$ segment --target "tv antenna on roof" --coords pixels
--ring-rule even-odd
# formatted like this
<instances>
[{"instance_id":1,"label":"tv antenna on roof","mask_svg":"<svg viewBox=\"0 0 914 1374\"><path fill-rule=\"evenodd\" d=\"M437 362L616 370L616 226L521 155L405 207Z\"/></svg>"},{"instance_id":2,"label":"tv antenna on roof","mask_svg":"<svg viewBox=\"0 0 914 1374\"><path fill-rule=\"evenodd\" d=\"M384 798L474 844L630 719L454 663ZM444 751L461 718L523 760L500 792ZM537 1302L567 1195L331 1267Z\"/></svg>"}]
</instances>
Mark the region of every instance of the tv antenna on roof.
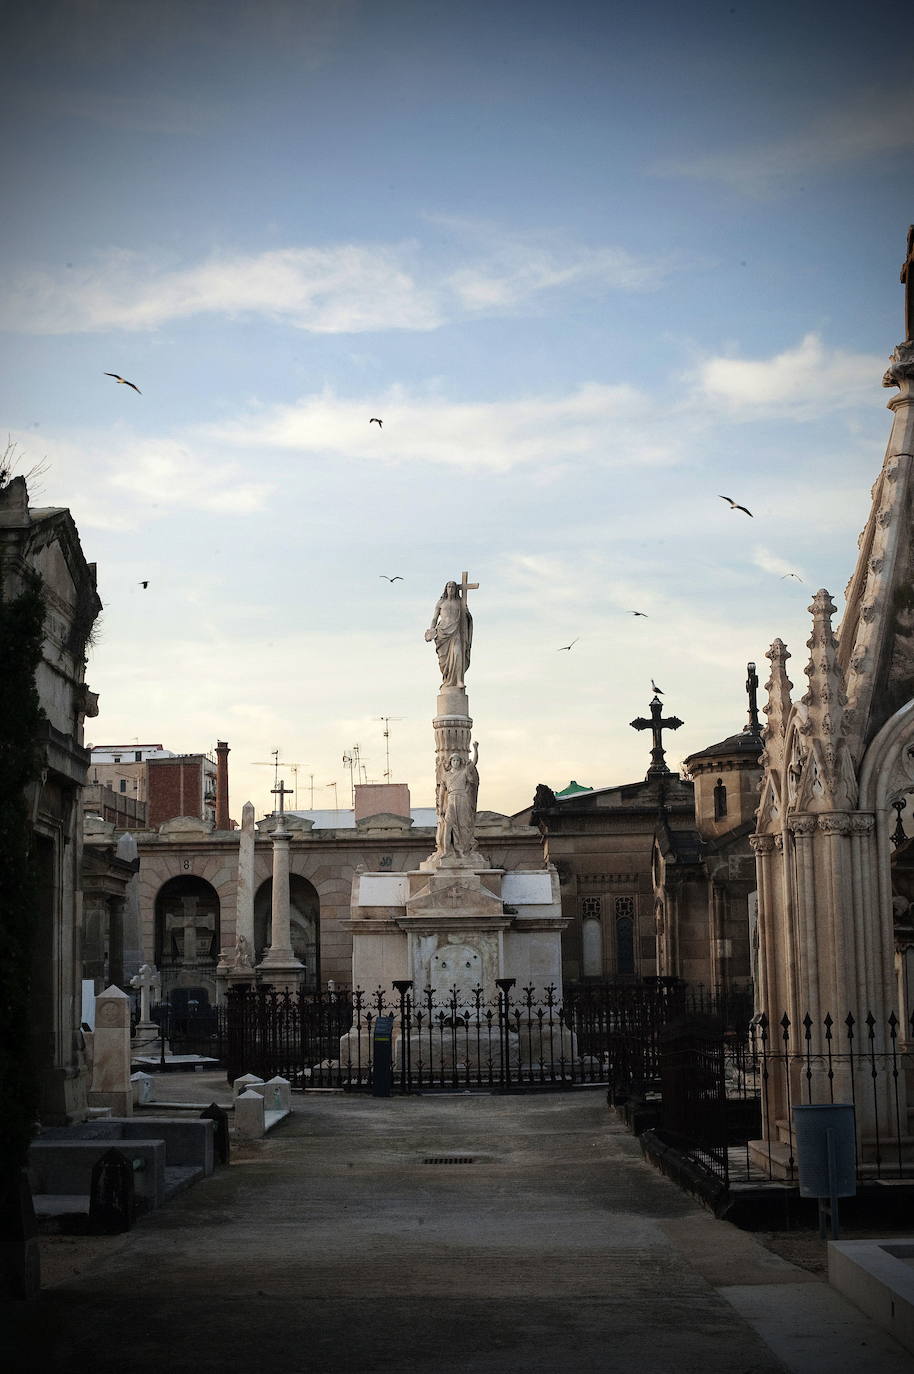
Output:
<instances>
[{"instance_id":1,"label":"tv antenna on roof","mask_svg":"<svg viewBox=\"0 0 914 1374\"><path fill-rule=\"evenodd\" d=\"M391 721L399 722L405 719L400 717L383 716L375 719L384 723L383 737L385 741L386 766L384 774L385 779L388 783L391 781L390 754L389 742L390 734L389 725Z\"/></svg>"},{"instance_id":2,"label":"tv antenna on roof","mask_svg":"<svg viewBox=\"0 0 914 1374\"><path fill-rule=\"evenodd\" d=\"M289 769L293 776L294 806L296 810L298 806L297 788L298 788L297 776L299 768L305 766L298 763L280 762L279 756L280 750L277 748L271 751L273 756L271 762L255 761L250 766L268 766L274 768L274 788L278 786L279 780L279 766Z\"/></svg>"}]
</instances>

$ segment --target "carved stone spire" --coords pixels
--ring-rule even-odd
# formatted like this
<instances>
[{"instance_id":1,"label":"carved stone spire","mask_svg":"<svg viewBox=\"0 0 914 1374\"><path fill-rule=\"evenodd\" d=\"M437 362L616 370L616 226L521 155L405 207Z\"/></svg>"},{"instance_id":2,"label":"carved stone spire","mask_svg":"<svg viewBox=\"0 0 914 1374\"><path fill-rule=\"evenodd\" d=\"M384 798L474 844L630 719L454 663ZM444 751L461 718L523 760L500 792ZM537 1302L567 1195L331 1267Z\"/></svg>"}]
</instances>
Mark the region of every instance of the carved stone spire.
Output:
<instances>
[{"instance_id":1,"label":"carved stone spire","mask_svg":"<svg viewBox=\"0 0 914 1374\"><path fill-rule=\"evenodd\" d=\"M768 720L761 734L765 747L761 762L770 769L780 773L784 762L785 738L787 722L792 706L791 692L793 684L787 676L786 662L791 656L785 644L780 638L776 638L765 655L771 662L771 673L765 688L768 694L768 704L762 709Z\"/></svg>"},{"instance_id":2,"label":"carved stone spire","mask_svg":"<svg viewBox=\"0 0 914 1374\"><path fill-rule=\"evenodd\" d=\"M812 634L807 642L811 657L805 671L810 685L802 698L803 718L799 728L809 745L797 798L797 810L844 810L856 805L856 781L845 738L848 724L844 675L838 657L838 644L832 629L831 618L836 609L828 590L819 589L808 608L813 617Z\"/></svg>"},{"instance_id":3,"label":"carved stone spire","mask_svg":"<svg viewBox=\"0 0 914 1374\"><path fill-rule=\"evenodd\" d=\"M846 589L846 608L839 632L839 656L854 717L848 735L854 759L861 760L866 747L887 719L914 695L914 459L914 340L910 337L914 308L914 238L909 230L907 259L901 275L906 288L906 340L893 351L882 385L898 389L887 404L895 416L882 469L873 488L870 516L860 539L856 569Z\"/></svg>"},{"instance_id":4,"label":"carved stone spire","mask_svg":"<svg viewBox=\"0 0 914 1374\"><path fill-rule=\"evenodd\" d=\"M763 771L760 787L760 802L757 813L757 833L776 833L782 828L786 812L785 764L787 722L793 706L791 696L792 683L787 676L786 661L791 656L782 640L777 637L766 654L771 663L771 673L765 688L768 694L768 703L763 709L768 721L762 731L763 750L759 761Z\"/></svg>"}]
</instances>

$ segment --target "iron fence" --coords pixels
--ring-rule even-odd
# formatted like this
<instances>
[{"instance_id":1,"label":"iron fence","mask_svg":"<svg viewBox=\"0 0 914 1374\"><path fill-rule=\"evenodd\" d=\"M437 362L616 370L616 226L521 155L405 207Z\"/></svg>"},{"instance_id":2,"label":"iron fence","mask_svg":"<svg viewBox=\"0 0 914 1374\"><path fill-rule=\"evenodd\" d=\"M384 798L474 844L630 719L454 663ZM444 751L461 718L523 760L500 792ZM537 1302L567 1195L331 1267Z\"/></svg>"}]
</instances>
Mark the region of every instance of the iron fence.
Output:
<instances>
[{"instance_id":1,"label":"iron fence","mask_svg":"<svg viewBox=\"0 0 914 1374\"><path fill-rule=\"evenodd\" d=\"M341 1087L351 1090L372 1089L374 1069L373 1032L378 1016L393 1016L394 1091L500 1089L607 1084L622 1025L629 1020L622 1008L634 1001L633 990L588 985L568 989L561 1000L555 987L514 989L514 979L500 979L495 996L487 996L482 988L415 991L406 980L368 995L362 989L301 994L245 989L231 993L227 1002L226 1052L229 1077L252 1071L264 1078L279 1074L301 1089Z\"/></svg>"},{"instance_id":2,"label":"iron fence","mask_svg":"<svg viewBox=\"0 0 914 1374\"><path fill-rule=\"evenodd\" d=\"M798 1179L792 1108L803 1103L850 1102L859 1120L857 1172L859 1181L914 1178L914 1141L909 1132L908 1099L914 1103L914 1016L906 1030L893 1012L883 1025L870 1013L859 1019L850 1013L840 1021L827 1014L818 1022L807 1012L796 1025L785 1013L773 1026L765 1014L754 1016L746 1025L727 1028L720 1017L688 1017L668 1023L658 1031L660 1068L656 1093L661 1135L706 1172L724 1183L776 1181L792 1184Z\"/></svg>"}]
</instances>

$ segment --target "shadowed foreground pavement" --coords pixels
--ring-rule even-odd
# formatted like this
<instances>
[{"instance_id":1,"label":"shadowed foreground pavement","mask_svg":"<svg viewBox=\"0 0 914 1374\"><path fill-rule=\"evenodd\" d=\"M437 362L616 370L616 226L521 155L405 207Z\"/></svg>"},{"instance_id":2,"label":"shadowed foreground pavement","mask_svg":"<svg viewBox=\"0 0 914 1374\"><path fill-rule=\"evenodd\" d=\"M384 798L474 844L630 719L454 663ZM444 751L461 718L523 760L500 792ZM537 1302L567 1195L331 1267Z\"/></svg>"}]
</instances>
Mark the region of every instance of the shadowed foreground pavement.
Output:
<instances>
[{"instance_id":1,"label":"shadowed foreground pavement","mask_svg":"<svg viewBox=\"0 0 914 1374\"><path fill-rule=\"evenodd\" d=\"M15 1344L9 1372L41 1369L66 1374L171 1374L222 1368L487 1374L491 1371L649 1371L653 1374L761 1374L782 1370L903 1374L914 1362L819 1280L767 1251L752 1238L710 1216L642 1161L637 1143L612 1118L599 1091L535 1096L429 1096L384 1100L345 1095L295 1096L296 1114L269 1139L236 1149L232 1165L143 1220L128 1236L102 1242L102 1254L33 1303L5 1305L0 1328ZM443 1155L471 1156L473 1163L425 1163Z\"/></svg>"}]
</instances>

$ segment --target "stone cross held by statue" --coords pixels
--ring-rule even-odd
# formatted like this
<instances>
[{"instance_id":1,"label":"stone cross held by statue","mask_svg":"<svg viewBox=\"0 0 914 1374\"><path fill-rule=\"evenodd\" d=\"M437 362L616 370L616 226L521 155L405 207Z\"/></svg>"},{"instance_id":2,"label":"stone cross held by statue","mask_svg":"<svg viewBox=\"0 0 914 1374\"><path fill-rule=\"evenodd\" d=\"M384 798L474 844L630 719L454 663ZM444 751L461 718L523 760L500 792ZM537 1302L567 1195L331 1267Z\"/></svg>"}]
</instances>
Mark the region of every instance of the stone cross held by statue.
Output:
<instances>
[{"instance_id":1,"label":"stone cross held by statue","mask_svg":"<svg viewBox=\"0 0 914 1374\"><path fill-rule=\"evenodd\" d=\"M278 795L279 803L279 815L281 819L284 815L284 796L293 794L293 789L286 789L284 786L284 780L280 779L277 784L271 791L271 795Z\"/></svg>"},{"instance_id":2,"label":"stone cross held by statue","mask_svg":"<svg viewBox=\"0 0 914 1374\"><path fill-rule=\"evenodd\" d=\"M666 718L662 716L663 707L658 697L655 696L650 704L651 719L637 718L629 724L637 730L652 729L652 738L651 765L648 770L647 777L667 775L671 772L665 762L665 752L662 746L662 730L667 729L677 729L683 724L682 720L674 716Z\"/></svg>"},{"instance_id":3,"label":"stone cross held by statue","mask_svg":"<svg viewBox=\"0 0 914 1374\"><path fill-rule=\"evenodd\" d=\"M462 603L465 613L468 609L468 590L475 590L479 588L479 582L468 582L468 573L465 569L461 575L461 582L460 586ZM465 623L461 621L462 628Z\"/></svg>"}]
</instances>

